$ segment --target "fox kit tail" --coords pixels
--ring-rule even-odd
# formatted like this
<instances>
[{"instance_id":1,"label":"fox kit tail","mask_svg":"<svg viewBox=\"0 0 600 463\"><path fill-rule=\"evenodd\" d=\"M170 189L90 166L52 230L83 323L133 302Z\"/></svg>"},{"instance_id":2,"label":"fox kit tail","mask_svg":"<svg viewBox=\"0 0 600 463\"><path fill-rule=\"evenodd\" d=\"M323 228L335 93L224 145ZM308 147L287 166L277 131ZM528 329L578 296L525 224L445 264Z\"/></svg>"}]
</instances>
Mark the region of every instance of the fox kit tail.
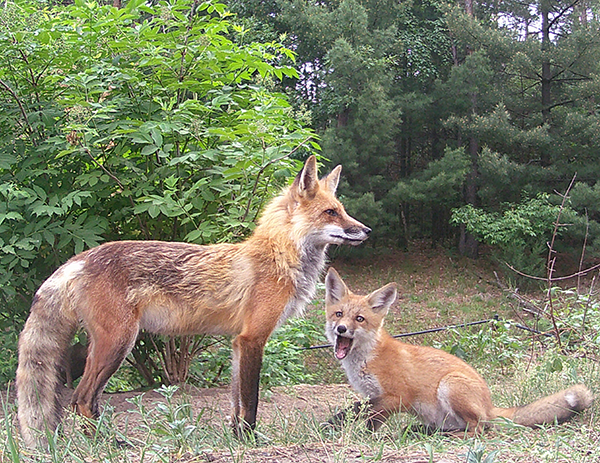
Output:
<instances>
[{"instance_id":1,"label":"fox kit tail","mask_svg":"<svg viewBox=\"0 0 600 463\"><path fill-rule=\"evenodd\" d=\"M38 445L45 448L47 440L42 430L54 430L60 421L61 411L60 397L63 384L61 373L65 365L65 358L77 324L77 319L72 311L64 302L67 284L56 279L47 281L40 289L34 299L29 317L19 339L19 364L16 375L18 414L22 436L26 444L31 447Z\"/></svg>"},{"instance_id":2,"label":"fox kit tail","mask_svg":"<svg viewBox=\"0 0 600 463\"><path fill-rule=\"evenodd\" d=\"M579 384L564 390L538 400L528 405L517 407L513 409L498 409L498 416L503 416L511 419L517 424L530 427L546 424L562 423L570 418L578 412L583 410L591 405L594 399L592 392L583 385Z\"/></svg>"}]
</instances>

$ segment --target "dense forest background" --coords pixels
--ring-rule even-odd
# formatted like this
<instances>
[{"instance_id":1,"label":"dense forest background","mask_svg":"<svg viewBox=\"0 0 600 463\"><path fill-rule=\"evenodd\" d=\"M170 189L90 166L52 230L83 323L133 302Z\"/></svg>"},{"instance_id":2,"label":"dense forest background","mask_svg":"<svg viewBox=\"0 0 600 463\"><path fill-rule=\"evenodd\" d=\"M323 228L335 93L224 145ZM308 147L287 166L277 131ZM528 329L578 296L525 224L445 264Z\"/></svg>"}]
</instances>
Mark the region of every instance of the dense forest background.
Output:
<instances>
[{"instance_id":1,"label":"dense forest background","mask_svg":"<svg viewBox=\"0 0 600 463\"><path fill-rule=\"evenodd\" d=\"M345 183L341 191L351 210L376 230L373 241L404 247L414 238L428 238L432 243L459 247L461 253L476 258L479 240L496 245L504 258L526 272L540 273L557 216L557 207L572 181L570 193L559 250L579 254L585 241L589 252L599 246L598 209L598 150L599 122L597 108L600 48L597 5L592 1L487 2L389 1L382 0L234 2L229 5L259 37L276 37L295 52L299 78L284 81L285 89L296 106L310 111L311 126L321 137L324 157L345 167Z\"/></svg>"},{"instance_id":2,"label":"dense forest background","mask_svg":"<svg viewBox=\"0 0 600 463\"><path fill-rule=\"evenodd\" d=\"M340 195L349 212L374 229L368 246L406 249L417 238L476 259L480 242L492 245L499 259L528 274L545 275L549 241L555 236L553 249L575 263L597 257L600 246L600 101L600 8L596 0L485 1L295 0L199 2L194 0L89 2L18 0L0 5L0 298L4 348L12 350L36 287L74 253L110 239L166 239L206 243L241 239L250 232L262 204L295 174L308 154L317 153L328 167L340 163L344 168ZM150 348L142 341L134 353L142 371ZM0 372L9 377L14 369L15 356Z\"/></svg>"}]
</instances>

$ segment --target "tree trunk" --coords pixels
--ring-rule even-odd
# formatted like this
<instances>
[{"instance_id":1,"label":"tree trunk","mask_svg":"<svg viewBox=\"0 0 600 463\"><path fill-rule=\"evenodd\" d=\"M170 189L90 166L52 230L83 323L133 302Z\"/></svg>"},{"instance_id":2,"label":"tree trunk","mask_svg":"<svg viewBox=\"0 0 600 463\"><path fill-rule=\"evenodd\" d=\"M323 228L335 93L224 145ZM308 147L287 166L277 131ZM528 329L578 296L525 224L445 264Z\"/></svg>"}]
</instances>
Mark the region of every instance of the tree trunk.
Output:
<instances>
[{"instance_id":1,"label":"tree trunk","mask_svg":"<svg viewBox=\"0 0 600 463\"><path fill-rule=\"evenodd\" d=\"M478 159L479 145L477 139L473 137L470 137L469 144L469 151L471 159L471 171L468 175L465 183L464 196L465 203L477 207L477 190L478 168ZM478 257L478 241L474 236L466 231L464 224L460 226L459 254L475 259Z\"/></svg>"},{"instance_id":2,"label":"tree trunk","mask_svg":"<svg viewBox=\"0 0 600 463\"><path fill-rule=\"evenodd\" d=\"M542 9L541 13L542 19L542 63L541 88L542 120L544 124L550 124L552 99L551 98L551 89L552 77L549 53L551 45L550 38L549 6L542 1ZM547 151L543 150L541 157L542 165L546 166L549 165L550 161Z\"/></svg>"},{"instance_id":3,"label":"tree trunk","mask_svg":"<svg viewBox=\"0 0 600 463\"><path fill-rule=\"evenodd\" d=\"M473 0L465 0L465 12L466 12L468 16L472 17L474 16L473 5Z\"/></svg>"},{"instance_id":4,"label":"tree trunk","mask_svg":"<svg viewBox=\"0 0 600 463\"><path fill-rule=\"evenodd\" d=\"M471 170L466 179L464 190L464 197L465 203L477 207L477 190L478 168L478 162L479 144L477 139L472 134L469 139L469 152L471 160ZM459 250L460 254L474 259L478 257L478 242L474 235L467 232L463 223L460 227ZM470 17L474 17L473 4L473 0L465 0L465 11ZM471 96L472 110L472 114L475 115L477 110L477 94L475 91Z\"/></svg>"}]
</instances>

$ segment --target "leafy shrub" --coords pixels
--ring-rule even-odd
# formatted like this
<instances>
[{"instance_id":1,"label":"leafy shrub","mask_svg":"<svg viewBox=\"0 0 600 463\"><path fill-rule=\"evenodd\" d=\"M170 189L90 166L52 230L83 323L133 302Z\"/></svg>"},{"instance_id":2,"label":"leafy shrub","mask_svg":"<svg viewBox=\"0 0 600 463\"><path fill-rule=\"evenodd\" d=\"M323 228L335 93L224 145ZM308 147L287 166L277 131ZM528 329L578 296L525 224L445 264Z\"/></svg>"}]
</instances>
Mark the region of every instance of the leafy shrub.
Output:
<instances>
[{"instance_id":1,"label":"leafy shrub","mask_svg":"<svg viewBox=\"0 0 600 463\"><path fill-rule=\"evenodd\" d=\"M294 318L289 320L272 335L265 348L265 354L261 374L261 384L266 388L282 385L290 385L314 382L313 373L307 370L304 364L304 353L301 348L310 347L313 341L320 338L322 327L316 325L314 321L306 318Z\"/></svg>"},{"instance_id":2,"label":"leafy shrub","mask_svg":"<svg viewBox=\"0 0 600 463\"><path fill-rule=\"evenodd\" d=\"M205 344L198 354L191 367L190 378L191 382L200 387L209 387L229 384L231 376L231 359L232 355L231 340L228 338L213 338Z\"/></svg>"},{"instance_id":3,"label":"leafy shrub","mask_svg":"<svg viewBox=\"0 0 600 463\"><path fill-rule=\"evenodd\" d=\"M555 326L560 336L562 345L571 349L597 350L600 345L600 302L597 295L589 293L583 294L573 289L565 289L558 287L553 287L550 291L551 304L545 304L549 312L540 321L540 328L544 330L553 331ZM554 322L549 318L551 310Z\"/></svg>"},{"instance_id":4,"label":"leafy shrub","mask_svg":"<svg viewBox=\"0 0 600 463\"><path fill-rule=\"evenodd\" d=\"M548 195L542 194L535 198L526 200L516 206L512 206L501 213L487 212L469 205L454 209L452 215L452 222L458 224L465 224L467 231L479 237L483 242L495 246L498 251L497 258L524 273L535 276L543 276L548 250L547 244L551 237L555 227L555 223L560 214L560 206L551 204Z\"/></svg>"},{"instance_id":5,"label":"leafy shrub","mask_svg":"<svg viewBox=\"0 0 600 463\"><path fill-rule=\"evenodd\" d=\"M523 356L526 351L527 341L517 335L510 321L491 320L487 325L473 329L453 329L449 331L450 337L444 344L437 343L436 347L443 349L469 363L478 362L503 370L509 365L513 364Z\"/></svg>"},{"instance_id":6,"label":"leafy shrub","mask_svg":"<svg viewBox=\"0 0 600 463\"><path fill-rule=\"evenodd\" d=\"M250 231L260 207L302 164L290 158L293 152L300 156L317 145L307 143L312 134L301 128L285 96L272 90L271 80L297 76L292 66L293 53L277 43L243 43L243 30L234 23L222 3L170 0L154 4L139 0L131 0L121 9L78 0L72 5L53 7L34 1L24 0L5 3L0 11L0 249L0 315L20 329L35 289L54 269L72 255L108 239L150 239L183 240L200 243L239 239Z\"/></svg>"}]
</instances>

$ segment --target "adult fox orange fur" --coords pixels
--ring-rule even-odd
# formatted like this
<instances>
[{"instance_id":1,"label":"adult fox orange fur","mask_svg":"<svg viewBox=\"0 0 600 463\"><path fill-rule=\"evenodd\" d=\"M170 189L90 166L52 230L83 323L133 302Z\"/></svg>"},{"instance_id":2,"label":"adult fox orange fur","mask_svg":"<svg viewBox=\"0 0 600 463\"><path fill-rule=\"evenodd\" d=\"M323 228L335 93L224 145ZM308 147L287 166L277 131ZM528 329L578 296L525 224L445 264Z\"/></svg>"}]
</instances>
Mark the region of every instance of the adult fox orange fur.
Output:
<instances>
[{"instance_id":1,"label":"adult fox orange fur","mask_svg":"<svg viewBox=\"0 0 600 463\"><path fill-rule=\"evenodd\" d=\"M341 165L319 181L315 157L310 157L292 184L267 206L253 234L243 243L202 246L190 244L149 241L128 241L107 243L73 257L44 282L35 295L30 314L19 340L19 364L17 372L18 415L24 440L29 445L45 445L44 429L54 430L60 419L58 392L62 385L58 373L75 330L81 325L88 331L89 351L83 376L72 397L72 405L77 412L89 418L97 417L99 397L109 378L118 368L135 343L139 331L176 335L203 333L233 335L232 418L235 432L240 434L254 427L258 401L259 376L264 346L272 331L289 317L301 311L314 295L315 285L323 270L328 244L359 244L367 238L371 230L347 214L335 195L341 170Z\"/></svg>"},{"instance_id":2,"label":"adult fox orange fur","mask_svg":"<svg viewBox=\"0 0 600 463\"><path fill-rule=\"evenodd\" d=\"M328 338L334 345L336 358L340 360L354 389L369 398L369 415L366 423L370 429L377 430L390 414L401 411L406 411L418 416L427 428L445 431L458 431L479 432L494 419L500 417L508 418L521 425L532 427L538 425L564 421L590 405L593 400L592 392L583 385L576 385L523 407L501 408L493 406L488 386L480 375L464 361L439 349L405 344L391 337L382 326L384 317L395 300L397 292L395 284L391 283L366 296L353 295L334 269L330 268L325 280L327 312L326 333ZM330 420L329 424L338 425L345 419L346 412L340 412ZM355 412L360 410L360 402L354 405Z\"/></svg>"}]
</instances>

